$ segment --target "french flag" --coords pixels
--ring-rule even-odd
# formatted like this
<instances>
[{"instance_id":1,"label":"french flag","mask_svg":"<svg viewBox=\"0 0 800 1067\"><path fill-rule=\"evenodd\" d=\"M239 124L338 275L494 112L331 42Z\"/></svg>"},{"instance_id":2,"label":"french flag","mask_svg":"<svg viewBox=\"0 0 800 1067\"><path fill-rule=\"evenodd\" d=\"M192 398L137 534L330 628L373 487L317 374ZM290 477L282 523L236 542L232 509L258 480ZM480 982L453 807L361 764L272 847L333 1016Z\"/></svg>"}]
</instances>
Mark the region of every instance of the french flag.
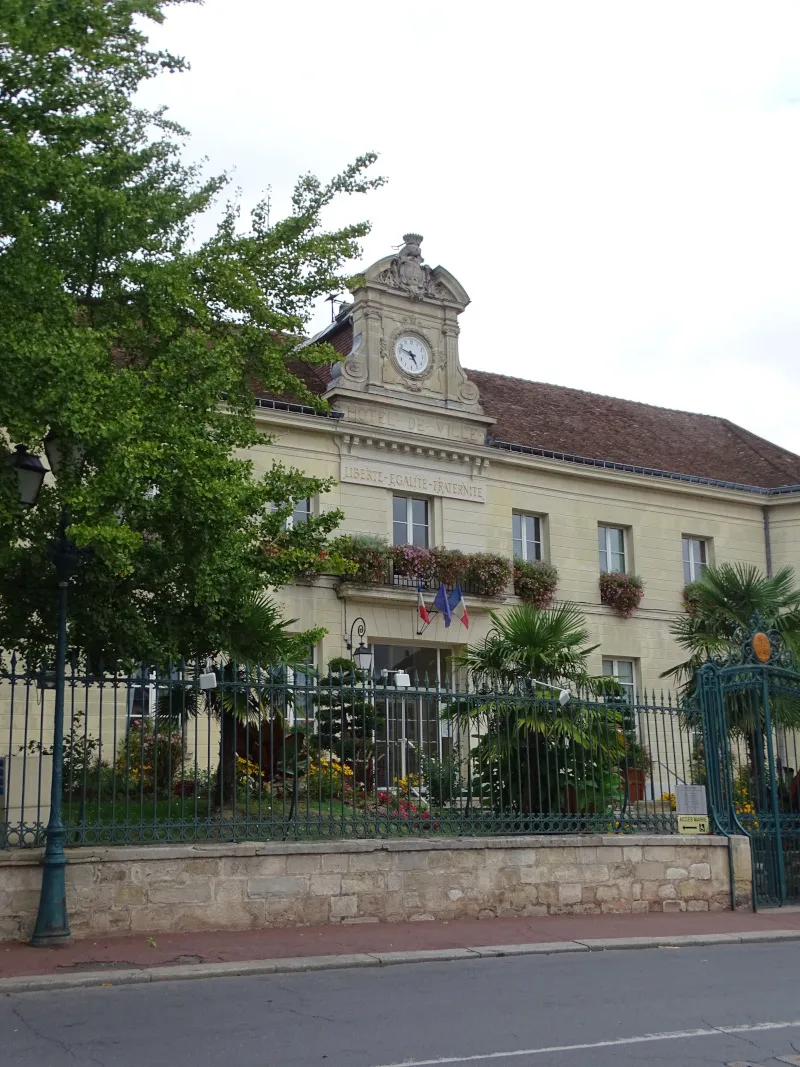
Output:
<instances>
[{"instance_id":1,"label":"french flag","mask_svg":"<svg viewBox=\"0 0 800 1067\"><path fill-rule=\"evenodd\" d=\"M431 621L430 615L424 601L421 584L418 584L418 611L419 617L427 626Z\"/></svg>"},{"instance_id":2,"label":"french flag","mask_svg":"<svg viewBox=\"0 0 800 1067\"><path fill-rule=\"evenodd\" d=\"M467 609L460 586L456 586L453 590L448 599L452 615L460 620L467 629L469 628L469 618Z\"/></svg>"}]
</instances>

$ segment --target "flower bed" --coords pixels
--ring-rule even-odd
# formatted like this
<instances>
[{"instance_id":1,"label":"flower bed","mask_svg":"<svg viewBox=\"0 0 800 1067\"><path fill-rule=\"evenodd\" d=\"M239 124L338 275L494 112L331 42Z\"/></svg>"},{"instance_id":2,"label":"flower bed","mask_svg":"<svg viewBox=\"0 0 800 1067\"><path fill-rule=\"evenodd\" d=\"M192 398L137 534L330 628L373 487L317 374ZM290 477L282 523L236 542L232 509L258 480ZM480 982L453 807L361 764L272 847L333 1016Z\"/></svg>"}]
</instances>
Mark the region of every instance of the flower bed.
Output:
<instances>
[{"instance_id":1,"label":"flower bed","mask_svg":"<svg viewBox=\"0 0 800 1067\"><path fill-rule=\"evenodd\" d=\"M558 583L558 570L550 564L542 561L531 561L515 560L514 567L514 593L524 601L532 604L539 609L546 608L552 603Z\"/></svg>"},{"instance_id":2,"label":"flower bed","mask_svg":"<svg viewBox=\"0 0 800 1067\"><path fill-rule=\"evenodd\" d=\"M644 587L641 579L635 575L630 575L614 572L600 574L600 585L601 601L622 617L629 618L639 606L644 594Z\"/></svg>"}]
</instances>

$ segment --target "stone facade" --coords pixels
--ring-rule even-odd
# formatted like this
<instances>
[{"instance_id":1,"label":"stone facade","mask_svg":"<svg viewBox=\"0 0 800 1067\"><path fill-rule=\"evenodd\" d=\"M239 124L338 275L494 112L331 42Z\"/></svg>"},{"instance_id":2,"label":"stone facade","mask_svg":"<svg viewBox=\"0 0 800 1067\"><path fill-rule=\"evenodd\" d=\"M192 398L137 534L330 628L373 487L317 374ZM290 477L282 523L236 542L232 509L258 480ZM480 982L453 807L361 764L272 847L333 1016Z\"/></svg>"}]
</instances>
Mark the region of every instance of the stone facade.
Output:
<instances>
[{"instance_id":1,"label":"stone facade","mask_svg":"<svg viewBox=\"0 0 800 1067\"><path fill-rule=\"evenodd\" d=\"M67 870L68 906L73 934L78 937L166 930L238 929L338 922L417 921L478 917L725 910L731 907L728 840L716 837L576 836L478 839L351 841L316 844L249 844L164 846L72 850ZM41 878L39 851L0 852L0 940L29 937L35 921ZM748 839L732 839L737 908L753 905Z\"/></svg>"}]
</instances>

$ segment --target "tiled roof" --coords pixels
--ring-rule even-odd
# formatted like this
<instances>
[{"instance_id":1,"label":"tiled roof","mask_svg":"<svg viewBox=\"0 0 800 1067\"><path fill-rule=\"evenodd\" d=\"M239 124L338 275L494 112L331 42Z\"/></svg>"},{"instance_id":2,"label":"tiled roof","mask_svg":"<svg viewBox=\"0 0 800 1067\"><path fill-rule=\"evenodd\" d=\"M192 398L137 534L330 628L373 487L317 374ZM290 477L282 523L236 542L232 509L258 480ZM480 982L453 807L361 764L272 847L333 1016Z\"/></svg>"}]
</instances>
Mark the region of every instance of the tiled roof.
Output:
<instances>
[{"instance_id":1,"label":"tiled roof","mask_svg":"<svg viewBox=\"0 0 800 1067\"><path fill-rule=\"evenodd\" d=\"M478 386L485 413L498 420L489 432L495 440L573 455L726 482L769 488L800 484L800 457L722 418L668 409L564 387L467 369L466 374Z\"/></svg>"},{"instance_id":2,"label":"tiled roof","mask_svg":"<svg viewBox=\"0 0 800 1067\"><path fill-rule=\"evenodd\" d=\"M702 479L767 489L800 485L800 457L722 418L662 408L646 404L498 374L466 369L467 376L479 387L484 412L498 421L488 430L492 441L606 463L617 464ZM294 362L290 368L317 395L323 392L329 379L328 369ZM341 328L331 327L321 339L331 343L342 355L350 351L353 329L343 322Z\"/></svg>"}]
</instances>

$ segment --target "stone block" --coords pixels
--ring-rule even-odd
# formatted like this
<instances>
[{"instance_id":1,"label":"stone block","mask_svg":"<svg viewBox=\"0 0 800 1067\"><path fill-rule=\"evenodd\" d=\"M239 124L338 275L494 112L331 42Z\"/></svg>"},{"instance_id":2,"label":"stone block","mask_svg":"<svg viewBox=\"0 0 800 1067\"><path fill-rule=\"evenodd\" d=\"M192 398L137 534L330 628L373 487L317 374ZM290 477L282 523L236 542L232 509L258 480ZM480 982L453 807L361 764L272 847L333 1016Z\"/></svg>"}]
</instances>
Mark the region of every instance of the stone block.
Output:
<instances>
[{"instance_id":1,"label":"stone block","mask_svg":"<svg viewBox=\"0 0 800 1067\"><path fill-rule=\"evenodd\" d=\"M658 887L658 897L661 899L672 899L677 898L677 890L675 884L665 884Z\"/></svg>"},{"instance_id":2,"label":"stone block","mask_svg":"<svg viewBox=\"0 0 800 1067\"><path fill-rule=\"evenodd\" d=\"M314 874L322 871L322 855L304 855L288 856L286 859L286 870L288 875L305 874Z\"/></svg>"},{"instance_id":3,"label":"stone block","mask_svg":"<svg viewBox=\"0 0 800 1067\"><path fill-rule=\"evenodd\" d=\"M645 901L654 901L659 899L659 891L661 887L661 883L657 881L645 881L641 883L641 899Z\"/></svg>"},{"instance_id":4,"label":"stone block","mask_svg":"<svg viewBox=\"0 0 800 1067\"><path fill-rule=\"evenodd\" d=\"M287 857L278 855L264 855L266 856L240 857L227 857L222 859L219 877L225 878L232 877L244 877L248 878L256 876L275 877L286 875Z\"/></svg>"},{"instance_id":5,"label":"stone block","mask_svg":"<svg viewBox=\"0 0 800 1067\"><path fill-rule=\"evenodd\" d=\"M543 866L539 866L529 867L527 866L519 868L520 882L530 884L537 884L554 881L551 868Z\"/></svg>"},{"instance_id":6,"label":"stone block","mask_svg":"<svg viewBox=\"0 0 800 1067\"><path fill-rule=\"evenodd\" d=\"M688 880L678 884L678 893L681 898L686 900L691 899L702 899L709 900L714 894L714 889L711 881L698 881Z\"/></svg>"},{"instance_id":7,"label":"stone block","mask_svg":"<svg viewBox=\"0 0 800 1067\"><path fill-rule=\"evenodd\" d=\"M690 878L695 879L702 880L711 878L711 867L709 863L695 863L690 865L688 872Z\"/></svg>"},{"instance_id":8,"label":"stone block","mask_svg":"<svg viewBox=\"0 0 800 1067\"><path fill-rule=\"evenodd\" d=\"M386 883L386 875L382 872L367 872L358 874L350 873L341 877L341 893L345 895L372 892L385 889Z\"/></svg>"},{"instance_id":9,"label":"stone block","mask_svg":"<svg viewBox=\"0 0 800 1067\"><path fill-rule=\"evenodd\" d=\"M709 910L709 902L704 900L689 900L687 903L687 910L691 912L704 912Z\"/></svg>"},{"instance_id":10,"label":"stone block","mask_svg":"<svg viewBox=\"0 0 800 1067\"><path fill-rule=\"evenodd\" d=\"M330 903L330 914L332 920L355 917L358 913L358 898L354 895L331 898Z\"/></svg>"},{"instance_id":11,"label":"stone block","mask_svg":"<svg viewBox=\"0 0 800 1067\"><path fill-rule=\"evenodd\" d=\"M639 882L633 882L631 886L631 896L634 901L640 901L642 898L642 884Z\"/></svg>"},{"instance_id":12,"label":"stone block","mask_svg":"<svg viewBox=\"0 0 800 1067\"><path fill-rule=\"evenodd\" d=\"M538 898L540 903L545 904L549 906L558 903L559 897L559 889L562 888L551 884L542 884L538 886Z\"/></svg>"},{"instance_id":13,"label":"stone block","mask_svg":"<svg viewBox=\"0 0 800 1067\"><path fill-rule=\"evenodd\" d=\"M595 890L596 898L598 901L603 902L617 900L621 897L619 886L613 883L608 885L598 885Z\"/></svg>"},{"instance_id":14,"label":"stone block","mask_svg":"<svg viewBox=\"0 0 800 1067\"><path fill-rule=\"evenodd\" d=\"M619 846L605 846L598 849L598 861L604 864L621 863L625 860L623 847Z\"/></svg>"},{"instance_id":15,"label":"stone block","mask_svg":"<svg viewBox=\"0 0 800 1067\"><path fill-rule=\"evenodd\" d=\"M631 912L634 914L646 914L649 910L649 905L647 901L639 900L634 899L631 904Z\"/></svg>"},{"instance_id":16,"label":"stone block","mask_svg":"<svg viewBox=\"0 0 800 1067\"><path fill-rule=\"evenodd\" d=\"M416 871L428 869L428 858L426 853L422 852L410 852L406 853L396 853L391 855L391 866L398 871Z\"/></svg>"},{"instance_id":17,"label":"stone block","mask_svg":"<svg viewBox=\"0 0 800 1067\"><path fill-rule=\"evenodd\" d=\"M219 874L221 864L219 859L213 858L205 859L188 859L180 862L181 872L191 878L213 877Z\"/></svg>"},{"instance_id":18,"label":"stone block","mask_svg":"<svg viewBox=\"0 0 800 1067\"><path fill-rule=\"evenodd\" d=\"M689 876L689 872L686 868L672 867L668 867L665 872L665 878L670 881L681 881L687 879Z\"/></svg>"},{"instance_id":19,"label":"stone block","mask_svg":"<svg viewBox=\"0 0 800 1067\"><path fill-rule=\"evenodd\" d=\"M682 900L664 900L661 906L664 912L682 912L686 910L686 902Z\"/></svg>"},{"instance_id":20,"label":"stone block","mask_svg":"<svg viewBox=\"0 0 800 1067\"><path fill-rule=\"evenodd\" d=\"M389 870L392 865L389 854L380 850L379 852L356 854L350 855L349 860L348 871L354 873L384 871ZM421 859L426 860L424 852ZM421 866L428 866L425 862Z\"/></svg>"},{"instance_id":21,"label":"stone block","mask_svg":"<svg viewBox=\"0 0 800 1067\"><path fill-rule=\"evenodd\" d=\"M579 865L596 864L598 861L598 847L585 846L577 850L577 859ZM606 858L606 850L602 848L604 862Z\"/></svg>"},{"instance_id":22,"label":"stone block","mask_svg":"<svg viewBox=\"0 0 800 1067\"><path fill-rule=\"evenodd\" d=\"M671 846L644 846L644 860L663 864L669 861L674 861L676 858L675 848Z\"/></svg>"},{"instance_id":23,"label":"stone block","mask_svg":"<svg viewBox=\"0 0 800 1067\"><path fill-rule=\"evenodd\" d=\"M278 895L304 894L307 889L309 879L299 876L285 876L283 877L256 877L247 879L247 895L251 898L257 898Z\"/></svg>"},{"instance_id":24,"label":"stone block","mask_svg":"<svg viewBox=\"0 0 800 1067\"><path fill-rule=\"evenodd\" d=\"M601 904L601 910L603 914L630 914L632 910L632 902L625 900L616 900L614 901L606 901Z\"/></svg>"},{"instance_id":25,"label":"stone block","mask_svg":"<svg viewBox=\"0 0 800 1067\"><path fill-rule=\"evenodd\" d=\"M335 873L342 874L347 872L348 868L349 856L345 854L323 854L321 858L321 869L323 873Z\"/></svg>"},{"instance_id":26,"label":"stone block","mask_svg":"<svg viewBox=\"0 0 800 1067\"><path fill-rule=\"evenodd\" d=\"M582 896L582 885L578 883L571 884L566 883L558 885L558 901L562 904L572 904L581 902Z\"/></svg>"},{"instance_id":27,"label":"stone block","mask_svg":"<svg viewBox=\"0 0 800 1067\"><path fill-rule=\"evenodd\" d=\"M665 864L652 861L644 861L634 865L634 875L637 880L646 881L661 881L665 876Z\"/></svg>"},{"instance_id":28,"label":"stone block","mask_svg":"<svg viewBox=\"0 0 800 1067\"><path fill-rule=\"evenodd\" d=\"M311 894L315 896L337 896L341 894L342 890L342 876L338 874L318 874L311 877L309 884Z\"/></svg>"},{"instance_id":29,"label":"stone block","mask_svg":"<svg viewBox=\"0 0 800 1067\"><path fill-rule=\"evenodd\" d=\"M212 891L213 899L218 902L241 901L246 899L246 894L247 882L244 878L228 879L219 878L214 880L212 887Z\"/></svg>"},{"instance_id":30,"label":"stone block","mask_svg":"<svg viewBox=\"0 0 800 1067\"><path fill-rule=\"evenodd\" d=\"M114 894L114 903L116 907L133 906L139 906L145 904L145 892L144 887L136 885L123 885L117 887Z\"/></svg>"},{"instance_id":31,"label":"stone block","mask_svg":"<svg viewBox=\"0 0 800 1067\"><path fill-rule=\"evenodd\" d=\"M212 899L211 887L209 882L198 882L190 884L178 884L171 882L160 882L150 883L145 890L149 904L194 904L207 902Z\"/></svg>"},{"instance_id":32,"label":"stone block","mask_svg":"<svg viewBox=\"0 0 800 1067\"><path fill-rule=\"evenodd\" d=\"M643 850L641 846L623 846L623 862L640 863L643 858Z\"/></svg>"}]
</instances>

